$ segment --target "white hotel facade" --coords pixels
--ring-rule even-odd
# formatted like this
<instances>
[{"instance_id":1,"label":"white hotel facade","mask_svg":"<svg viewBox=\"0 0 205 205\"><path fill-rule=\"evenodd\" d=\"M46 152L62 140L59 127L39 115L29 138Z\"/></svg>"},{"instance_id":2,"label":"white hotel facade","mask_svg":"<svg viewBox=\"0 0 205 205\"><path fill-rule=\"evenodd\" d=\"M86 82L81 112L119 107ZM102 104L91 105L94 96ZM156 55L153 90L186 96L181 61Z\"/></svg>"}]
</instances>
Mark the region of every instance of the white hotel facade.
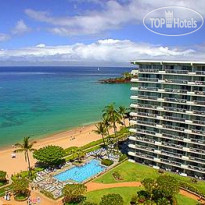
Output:
<instances>
[{"instance_id":1,"label":"white hotel facade","mask_svg":"<svg viewBox=\"0 0 205 205\"><path fill-rule=\"evenodd\" d=\"M205 62L157 61L137 61L132 63L139 66L133 73L137 75L132 79L131 98L131 120L132 128L130 129L131 135L129 138L129 155L130 161L140 162L155 167L178 172L183 175L189 175L201 178L205 178Z\"/></svg>"}]
</instances>

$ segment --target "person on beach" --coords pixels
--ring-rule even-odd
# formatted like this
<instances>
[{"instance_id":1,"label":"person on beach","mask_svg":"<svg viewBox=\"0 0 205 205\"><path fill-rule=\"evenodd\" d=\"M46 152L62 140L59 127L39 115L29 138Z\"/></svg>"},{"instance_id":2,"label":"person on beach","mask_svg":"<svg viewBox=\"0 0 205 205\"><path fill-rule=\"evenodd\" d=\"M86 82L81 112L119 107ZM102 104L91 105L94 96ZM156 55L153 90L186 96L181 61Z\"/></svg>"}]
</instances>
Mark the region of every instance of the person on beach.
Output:
<instances>
[{"instance_id":1,"label":"person on beach","mask_svg":"<svg viewBox=\"0 0 205 205\"><path fill-rule=\"evenodd\" d=\"M39 196L37 198L37 204L40 204L41 200Z\"/></svg>"}]
</instances>

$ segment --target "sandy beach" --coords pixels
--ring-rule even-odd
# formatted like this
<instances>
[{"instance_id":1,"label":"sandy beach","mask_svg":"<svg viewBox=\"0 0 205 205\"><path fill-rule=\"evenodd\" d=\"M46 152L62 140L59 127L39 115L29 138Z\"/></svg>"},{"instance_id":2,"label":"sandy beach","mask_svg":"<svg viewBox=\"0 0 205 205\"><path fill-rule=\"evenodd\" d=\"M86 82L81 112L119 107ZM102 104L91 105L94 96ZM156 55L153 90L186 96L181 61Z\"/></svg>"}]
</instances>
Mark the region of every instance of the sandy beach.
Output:
<instances>
[{"instance_id":1,"label":"sandy beach","mask_svg":"<svg viewBox=\"0 0 205 205\"><path fill-rule=\"evenodd\" d=\"M101 136L92 131L96 129L95 124L90 124L92 125L88 125L72 129L71 130L51 135L45 138L36 140L34 139L37 142L34 146L35 150L45 146L50 145L55 145L60 146L64 148L67 148L73 146L82 146L96 140L101 139ZM16 158L12 158L11 156L12 152L16 149L11 147L9 148L5 148L7 149L0 150L0 170L6 171L9 177L12 175L24 170L27 170L27 162L25 162L24 155L23 153L16 153ZM31 165L34 166L36 161L33 157L31 153L30 155ZM112 133L112 128L110 131L111 135Z\"/></svg>"},{"instance_id":2,"label":"sandy beach","mask_svg":"<svg viewBox=\"0 0 205 205\"><path fill-rule=\"evenodd\" d=\"M95 124L90 124L92 125L89 125L72 129L73 130L66 131L49 136L45 138L36 140L37 143L34 146L35 149L38 149L47 145L57 145L62 147L65 148L72 146L82 146L90 142L97 140L101 138L101 136L94 133L93 130L95 130ZM0 170L3 170L7 172L9 177L13 174L17 173L23 170L27 170L27 163L25 162L24 155L23 153L18 153L16 154L16 158L12 158L11 156L12 152L16 149L11 147L9 148L5 148L7 149L0 150ZM36 161L32 156L30 153L30 157L32 166L34 166L34 165Z\"/></svg>"}]
</instances>

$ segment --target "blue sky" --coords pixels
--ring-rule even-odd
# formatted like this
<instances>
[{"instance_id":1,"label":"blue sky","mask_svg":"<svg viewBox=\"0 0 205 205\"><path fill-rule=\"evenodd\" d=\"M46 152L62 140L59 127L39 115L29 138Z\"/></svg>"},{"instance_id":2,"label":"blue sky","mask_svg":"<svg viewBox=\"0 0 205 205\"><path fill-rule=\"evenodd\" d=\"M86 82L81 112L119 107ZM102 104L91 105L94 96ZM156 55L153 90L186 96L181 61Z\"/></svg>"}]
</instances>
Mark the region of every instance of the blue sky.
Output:
<instances>
[{"instance_id":1,"label":"blue sky","mask_svg":"<svg viewBox=\"0 0 205 205\"><path fill-rule=\"evenodd\" d=\"M171 36L164 36L153 33L145 28L143 21L144 16L149 12L155 9L166 6L181 6L193 9L198 12L204 17L205 13L205 5L203 0L199 0L195 1L191 0L174 0L168 2L161 0L156 1L152 0L65 0L6 0L8 1L0 0L0 65L36 64L85 65L121 65L129 64L130 60L145 58L187 59L200 60L204 58L205 32L204 24L198 31L188 35L175 37Z\"/></svg>"}]
</instances>

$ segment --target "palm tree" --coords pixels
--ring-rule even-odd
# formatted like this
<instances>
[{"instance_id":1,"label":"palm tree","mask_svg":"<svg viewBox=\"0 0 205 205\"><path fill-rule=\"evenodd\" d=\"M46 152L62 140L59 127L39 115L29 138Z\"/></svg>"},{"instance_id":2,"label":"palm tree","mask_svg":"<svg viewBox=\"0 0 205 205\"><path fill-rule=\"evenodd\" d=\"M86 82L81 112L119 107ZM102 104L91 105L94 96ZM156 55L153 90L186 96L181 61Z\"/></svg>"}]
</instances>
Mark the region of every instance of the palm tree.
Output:
<instances>
[{"instance_id":1,"label":"palm tree","mask_svg":"<svg viewBox=\"0 0 205 205\"><path fill-rule=\"evenodd\" d=\"M106 145L104 137L105 136L107 132L107 128L106 128L104 123L102 122L100 122L96 124L96 128L98 129L94 130L94 132L101 135L102 137L103 143L105 148Z\"/></svg>"},{"instance_id":2,"label":"palm tree","mask_svg":"<svg viewBox=\"0 0 205 205\"><path fill-rule=\"evenodd\" d=\"M122 120L123 118L123 123L126 128L125 118L127 111L127 109L123 106L119 106L119 107L118 111L121 116Z\"/></svg>"},{"instance_id":3,"label":"palm tree","mask_svg":"<svg viewBox=\"0 0 205 205\"><path fill-rule=\"evenodd\" d=\"M107 135L109 136L110 135L109 130L109 129L111 126L108 118L104 117L103 118L103 123L107 131Z\"/></svg>"},{"instance_id":4,"label":"palm tree","mask_svg":"<svg viewBox=\"0 0 205 205\"><path fill-rule=\"evenodd\" d=\"M84 157L85 157L85 153L81 148L77 148L79 149L76 149L75 154L77 155L77 159L79 163L80 161L80 159Z\"/></svg>"},{"instance_id":5,"label":"palm tree","mask_svg":"<svg viewBox=\"0 0 205 205\"><path fill-rule=\"evenodd\" d=\"M36 143L36 141L30 142L29 141L30 137L24 137L22 145L21 143L17 143L16 142L15 147L19 148L14 151L17 152L24 152L25 157L25 161L28 162L28 165L29 175L33 174L31 172L31 167L30 163L29 154L27 153L32 152L36 149L33 148L34 143Z\"/></svg>"},{"instance_id":6,"label":"palm tree","mask_svg":"<svg viewBox=\"0 0 205 205\"><path fill-rule=\"evenodd\" d=\"M103 111L103 118L105 118L109 120L109 121L112 125L114 132L116 138L117 127L116 124L119 123L121 123L121 116L117 111L114 106L114 104L109 104L111 105L106 106L104 110Z\"/></svg>"}]
</instances>

